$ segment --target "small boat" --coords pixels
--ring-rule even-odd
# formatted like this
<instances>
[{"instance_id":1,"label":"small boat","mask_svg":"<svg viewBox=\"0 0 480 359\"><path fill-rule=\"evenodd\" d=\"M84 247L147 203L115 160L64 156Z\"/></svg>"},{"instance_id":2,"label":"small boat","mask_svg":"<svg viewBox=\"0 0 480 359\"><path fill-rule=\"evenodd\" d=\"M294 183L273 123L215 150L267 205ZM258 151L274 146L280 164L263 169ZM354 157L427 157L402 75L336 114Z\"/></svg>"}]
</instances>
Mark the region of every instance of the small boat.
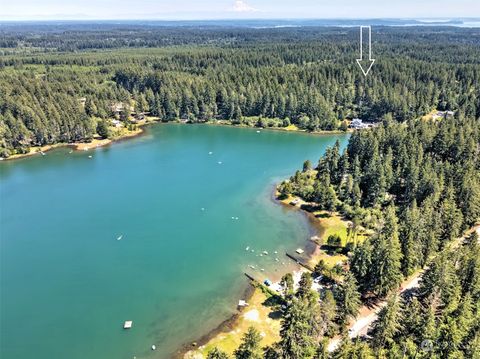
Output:
<instances>
[{"instance_id":1,"label":"small boat","mask_svg":"<svg viewBox=\"0 0 480 359\"><path fill-rule=\"evenodd\" d=\"M250 247L248 245L245 250L248 251L249 251Z\"/></svg>"},{"instance_id":2,"label":"small boat","mask_svg":"<svg viewBox=\"0 0 480 359\"><path fill-rule=\"evenodd\" d=\"M214 153L212 152L207 153L210 155L211 155Z\"/></svg>"},{"instance_id":3,"label":"small boat","mask_svg":"<svg viewBox=\"0 0 480 359\"><path fill-rule=\"evenodd\" d=\"M261 252L265 255L266 255L270 254L266 251Z\"/></svg>"},{"instance_id":4,"label":"small boat","mask_svg":"<svg viewBox=\"0 0 480 359\"><path fill-rule=\"evenodd\" d=\"M124 329L131 329L133 325L133 321L125 321L124 324Z\"/></svg>"},{"instance_id":5,"label":"small boat","mask_svg":"<svg viewBox=\"0 0 480 359\"><path fill-rule=\"evenodd\" d=\"M123 235L119 235L121 236L117 237L117 241L121 240L123 237Z\"/></svg>"},{"instance_id":6,"label":"small boat","mask_svg":"<svg viewBox=\"0 0 480 359\"><path fill-rule=\"evenodd\" d=\"M220 165L223 163L220 161L217 163Z\"/></svg>"},{"instance_id":7,"label":"small boat","mask_svg":"<svg viewBox=\"0 0 480 359\"><path fill-rule=\"evenodd\" d=\"M259 130L255 131L258 133L261 133L261 131Z\"/></svg>"},{"instance_id":8,"label":"small boat","mask_svg":"<svg viewBox=\"0 0 480 359\"><path fill-rule=\"evenodd\" d=\"M42 151L40 151L41 155L44 156L45 156L45 153Z\"/></svg>"},{"instance_id":9,"label":"small boat","mask_svg":"<svg viewBox=\"0 0 480 359\"><path fill-rule=\"evenodd\" d=\"M202 206L201 211L205 211L205 207L204 209Z\"/></svg>"},{"instance_id":10,"label":"small boat","mask_svg":"<svg viewBox=\"0 0 480 359\"><path fill-rule=\"evenodd\" d=\"M278 251L274 251L274 254L278 254Z\"/></svg>"},{"instance_id":11,"label":"small boat","mask_svg":"<svg viewBox=\"0 0 480 359\"><path fill-rule=\"evenodd\" d=\"M251 265L249 265L249 268L254 269L255 269L255 266Z\"/></svg>"},{"instance_id":12,"label":"small boat","mask_svg":"<svg viewBox=\"0 0 480 359\"><path fill-rule=\"evenodd\" d=\"M91 159L92 157L92 155L90 155L87 157Z\"/></svg>"},{"instance_id":13,"label":"small boat","mask_svg":"<svg viewBox=\"0 0 480 359\"><path fill-rule=\"evenodd\" d=\"M154 345L152 345L151 348L152 350L156 350L156 346Z\"/></svg>"}]
</instances>

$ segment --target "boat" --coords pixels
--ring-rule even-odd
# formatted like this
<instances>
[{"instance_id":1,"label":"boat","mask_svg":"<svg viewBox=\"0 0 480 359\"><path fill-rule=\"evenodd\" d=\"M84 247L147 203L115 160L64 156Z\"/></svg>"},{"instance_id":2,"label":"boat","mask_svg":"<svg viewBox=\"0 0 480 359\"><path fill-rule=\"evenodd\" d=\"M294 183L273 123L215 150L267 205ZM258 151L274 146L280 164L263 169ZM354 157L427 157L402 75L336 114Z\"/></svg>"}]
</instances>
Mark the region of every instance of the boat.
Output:
<instances>
[{"instance_id":1,"label":"boat","mask_svg":"<svg viewBox=\"0 0 480 359\"><path fill-rule=\"evenodd\" d=\"M266 251L261 252L265 255L266 255L270 254Z\"/></svg>"},{"instance_id":2,"label":"boat","mask_svg":"<svg viewBox=\"0 0 480 359\"><path fill-rule=\"evenodd\" d=\"M154 345L152 345L151 348L152 350L156 350L156 346Z\"/></svg>"},{"instance_id":3,"label":"boat","mask_svg":"<svg viewBox=\"0 0 480 359\"><path fill-rule=\"evenodd\" d=\"M118 237L117 238L118 241L122 239L123 237L123 235L121 235Z\"/></svg>"},{"instance_id":4,"label":"boat","mask_svg":"<svg viewBox=\"0 0 480 359\"><path fill-rule=\"evenodd\" d=\"M250 247L248 245L245 250L248 251L249 251Z\"/></svg>"},{"instance_id":5,"label":"boat","mask_svg":"<svg viewBox=\"0 0 480 359\"><path fill-rule=\"evenodd\" d=\"M131 329L133 325L133 321L125 321L124 324L124 329Z\"/></svg>"}]
</instances>

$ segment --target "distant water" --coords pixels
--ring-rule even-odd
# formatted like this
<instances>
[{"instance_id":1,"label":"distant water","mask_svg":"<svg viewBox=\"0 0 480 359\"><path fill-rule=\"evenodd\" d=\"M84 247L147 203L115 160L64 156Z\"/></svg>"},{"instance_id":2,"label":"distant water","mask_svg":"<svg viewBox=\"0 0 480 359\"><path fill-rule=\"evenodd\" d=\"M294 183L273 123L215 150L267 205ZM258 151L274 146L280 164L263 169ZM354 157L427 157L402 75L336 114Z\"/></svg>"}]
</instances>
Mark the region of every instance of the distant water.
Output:
<instances>
[{"instance_id":1,"label":"distant water","mask_svg":"<svg viewBox=\"0 0 480 359\"><path fill-rule=\"evenodd\" d=\"M273 185L300 167L306 158L316 162L325 149L338 139L345 145L348 136L338 135L320 136L197 125L152 125L147 135L93 151L71 154L64 148L41 156L0 164L0 358L22 359L97 359L166 358L184 343L197 339L231 315L247 284L243 274L249 264L265 268L268 276L283 267L274 260L273 251L278 251L281 261L286 250L290 251L303 244L310 233L307 221L300 213L286 210L271 200ZM121 329L125 320L133 320L133 329L126 331ZM271 252L267 257L256 257L262 249ZM156 353L150 350L152 343L158 347ZM247 245L256 253L246 252Z\"/></svg>"}]
</instances>

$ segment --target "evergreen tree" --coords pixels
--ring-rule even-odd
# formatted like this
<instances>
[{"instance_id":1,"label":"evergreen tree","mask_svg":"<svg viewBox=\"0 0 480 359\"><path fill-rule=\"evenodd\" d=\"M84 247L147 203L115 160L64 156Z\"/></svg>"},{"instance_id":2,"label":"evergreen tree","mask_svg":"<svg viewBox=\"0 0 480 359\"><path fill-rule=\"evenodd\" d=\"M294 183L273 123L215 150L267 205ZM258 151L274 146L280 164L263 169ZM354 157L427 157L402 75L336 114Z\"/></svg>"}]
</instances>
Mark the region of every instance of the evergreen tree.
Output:
<instances>
[{"instance_id":1,"label":"evergreen tree","mask_svg":"<svg viewBox=\"0 0 480 359\"><path fill-rule=\"evenodd\" d=\"M242 339L242 343L240 344L239 348L235 350L234 355L236 359L258 359L263 358L263 353L260 344L262 338L259 332L253 327L249 327L248 331L245 334Z\"/></svg>"},{"instance_id":2,"label":"evergreen tree","mask_svg":"<svg viewBox=\"0 0 480 359\"><path fill-rule=\"evenodd\" d=\"M208 352L207 359L228 359L229 357L226 353L222 351L215 347L215 348Z\"/></svg>"},{"instance_id":3,"label":"evergreen tree","mask_svg":"<svg viewBox=\"0 0 480 359\"><path fill-rule=\"evenodd\" d=\"M395 338L400 331L401 327L400 322L400 309L401 311L400 303L400 299L397 295L393 295L388 301L387 305L381 309L376 320L372 325L372 328L370 334L372 338L372 345L377 351L384 347L389 348L394 342Z\"/></svg>"},{"instance_id":4,"label":"evergreen tree","mask_svg":"<svg viewBox=\"0 0 480 359\"><path fill-rule=\"evenodd\" d=\"M401 271L401 263L402 255L399 240L397 219L394 208L391 204L385 211L384 222L383 226L379 233L373 237L372 242L371 270L368 280L370 289L379 296L384 296L399 286L403 277Z\"/></svg>"},{"instance_id":5,"label":"evergreen tree","mask_svg":"<svg viewBox=\"0 0 480 359\"><path fill-rule=\"evenodd\" d=\"M335 293L336 300L338 309L337 313L338 313L340 323L344 327L347 325L350 319L354 319L358 314L361 303L360 296L358 289L357 283L355 277L350 273L348 273L345 278L343 284L339 286Z\"/></svg>"}]
</instances>

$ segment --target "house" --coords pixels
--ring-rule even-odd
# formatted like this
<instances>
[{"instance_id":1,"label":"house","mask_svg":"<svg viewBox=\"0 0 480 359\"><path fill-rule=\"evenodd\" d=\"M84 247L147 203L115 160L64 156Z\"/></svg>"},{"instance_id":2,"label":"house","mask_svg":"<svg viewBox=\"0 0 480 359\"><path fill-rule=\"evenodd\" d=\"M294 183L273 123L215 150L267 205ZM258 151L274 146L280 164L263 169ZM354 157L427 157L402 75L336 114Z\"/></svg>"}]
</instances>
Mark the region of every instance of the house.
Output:
<instances>
[{"instance_id":1,"label":"house","mask_svg":"<svg viewBox=\"0 0 480 359\"><path fill-rule=\"evenodd\" d=\"M363 123L363 120L356 118L352 120L350 124L350 127L356 129L364 129L370 127L367 124Z\"/></svg>"},{"instance_id":2,"label":"house","mask_svg":"<svg viewBox=\"0 0 480 359\"><path fill-rule=\"evenodd\" d=\"M117 128L122 127L122 123L121 121L116 119L112 119L111 122L113 126Z\"/></svg>"},{"instance_id":3,"label":"house","mask_svg":"<svg viewBox=\"0 0 480 359\"><path fill-rule=\"evenodd\" d=\"M432 115L432 117L434 120L436 119L449 117L453 117L455 113L454 111L438 111Z\"/></svg>"}]
</instances>

